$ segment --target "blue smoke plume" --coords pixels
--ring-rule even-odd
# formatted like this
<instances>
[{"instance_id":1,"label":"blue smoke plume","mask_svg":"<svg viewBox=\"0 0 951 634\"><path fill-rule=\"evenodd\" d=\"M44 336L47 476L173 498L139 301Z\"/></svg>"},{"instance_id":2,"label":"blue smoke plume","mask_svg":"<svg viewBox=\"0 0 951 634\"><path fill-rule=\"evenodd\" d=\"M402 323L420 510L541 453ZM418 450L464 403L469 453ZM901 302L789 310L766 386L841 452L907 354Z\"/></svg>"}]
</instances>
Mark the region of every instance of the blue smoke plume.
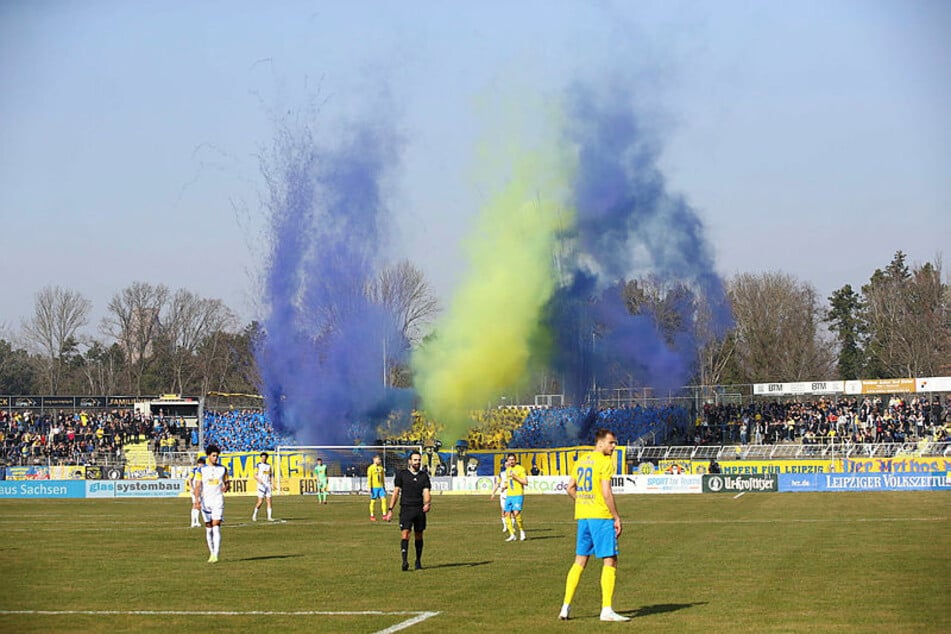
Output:
<instances>
[{"instance_id":1,"label":"blue smoke plume","mask_svg":"<svg viewBox=\"0 0 951 634\"><path fill-rule=\"evenodd\" d=\"M407 411L409 396L404 391L385 386L386 364L403 360L409 346L396 327L393 316L367 293L368 284L374 279L387 215L382 192L384 177L397 156L397 141L383 129L364 123L333 146L319 144L310 125L281 125L272 153L261 165L270 193L271 250L264 286L268 312L256 350L266 407L275 430L305 443L330 444L373 443L376 426L394 411Z\"/></svg>"},{"instance_id":2,"label":"blue smoke plume","mask_svg":"<svg viewBox=\"0 0 951 634\"><path fill-rule=\"evenodd\" d=\"M699 344L696 327L697 312L694 300L701 299L708 305L710 331L720 336L733 323L721 278L714 271L712 252L704 236L703 223L684 199L668 192L664 178L657 165L659 150L634 113L632 97L619 88L606 97L578 84L569 92L567 137L578 148L579 168L574 189L576 228L568 240L570 255L561 262L563 281L547 310L547 320L553 336L553 371L561 375L568 400L579 404L588 400L597 387L624 384L674 390L685 384L695 371ZM624 282L648 273L655 284L689 288L687 294L672 302L679 324L675 332L662 332L654 316L645 311L632 315L623 296Z\"/></svg>"}]
</instances>

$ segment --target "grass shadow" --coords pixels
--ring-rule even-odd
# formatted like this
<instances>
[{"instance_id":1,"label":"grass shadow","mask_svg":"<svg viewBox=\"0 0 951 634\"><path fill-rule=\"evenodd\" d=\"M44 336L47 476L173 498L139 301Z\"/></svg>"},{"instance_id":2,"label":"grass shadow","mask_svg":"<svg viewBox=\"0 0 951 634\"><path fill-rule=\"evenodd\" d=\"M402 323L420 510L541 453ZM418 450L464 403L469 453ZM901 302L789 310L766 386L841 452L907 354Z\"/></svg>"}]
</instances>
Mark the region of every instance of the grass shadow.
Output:
<instances>
[{"instance_id":1,"label":"grass shadow","mask_svg":"<svg viewBox=\"0 0 951 634\"><path fill-rule=\"evenodd\" d=\"M561 539L566 536L563 534L557 534L559 535L535 536L529 536L526 541L536 541L554 539Z\"/></svg>"},{"instance_id":2,"label":"grass shadow","mask_svg":"<svg viewBox=\"0 0 951 634\"><path fill-rule=\"evenodd\" d=\"M482 561L478 562L464 562L450 563L431 565L427 565L423 568L429 570L442 568L463 567L474 567L492 564L494 561Z\"/></svg>"},{"instance_id":3,"label":"grass shadow","mask_svg":"<svg viewBox=\"0 0 951 634\"><path fill-rule=\"evenodd\" d=\"M266 560L281 559L298 558L304 556L299 554L292 555L272 555L251 557L241 558L233 561L257 561Z\"/></svg>"},{"instance_id":4,"label":"grass shadow","mask_svg":"<svg viewBox=\"0 0 951 634\"><path fill-rule=\"evenodd\" d=\"M631 610L619 611L620 614L634 618L643 617L652 615L672 612L697 606L706 605L708 602L696 602L698 603L676 604L657 604L648 606L644 606L635 610Z\"/></svg>"}]
</instances>

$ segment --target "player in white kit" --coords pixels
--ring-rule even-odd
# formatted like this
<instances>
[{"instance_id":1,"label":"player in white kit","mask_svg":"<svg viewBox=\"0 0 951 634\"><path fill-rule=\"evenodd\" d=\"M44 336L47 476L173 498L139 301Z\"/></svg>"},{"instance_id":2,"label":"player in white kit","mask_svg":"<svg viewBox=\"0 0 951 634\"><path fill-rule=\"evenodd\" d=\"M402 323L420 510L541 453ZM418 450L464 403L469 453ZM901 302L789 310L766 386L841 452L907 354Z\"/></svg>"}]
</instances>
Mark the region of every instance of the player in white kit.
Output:
<instances>
[{"instance_id":1,"label":"player in white kit","mask_svg":"<svg viewBox=\"0 0 951 634\"><path fill-rule=\"evenodd\" d=\"M267 517L268 521L273 521L272 514L272 487L273 475L271 466L268 462L268 455L265 451L260 454L260 461L256 464L255 473L255 479L257 483L257 502L254 509L252 517L252 521L257 521L257 513L265 499L267 503Z\"/></svg>"},{"instance_id":2,"label":"player in white kit","mask_svg":"<svg viewBox=\"0 0 951 634\"><path fill-rule=\"evenodd\" d=\"M217 563L220 547L220 526L223 519L224 501L224 494L230 489L229 476L226 468L219 464L220 449L215 445L209 445L206 449L207 463L196 472L194 480L197 495L201 501L201 511L204 518L206 529L206 538L210 553L209 563Z\"/></svg>"},{"instance_id":3,"label":"player in white kit","mask_svg":"<svg viewBox=\"0 0 951 634\"><path fill-rule=\"evenodd\" d=\"M199 457L195 466L190 470L186 479L191 493L192 505L190 527L201 527L200 516L200 500L195 488L195 476L199 469L207 463L205 457Z\"/></svg>"},{"instance_id":4,"label":"player in white kit","mask_svg":"<svg viewBox=\"0 0 951 634\"><path fill-rule=\"evenodd\" d=\"M504 462L502 468L496 479L495 483L490 499L497 493L499 494L500 505L501 509L501 516L502 530L503 532L507 531L505 507L507 496L507 487L506 466Z\"/></svg>"}]
</instances>

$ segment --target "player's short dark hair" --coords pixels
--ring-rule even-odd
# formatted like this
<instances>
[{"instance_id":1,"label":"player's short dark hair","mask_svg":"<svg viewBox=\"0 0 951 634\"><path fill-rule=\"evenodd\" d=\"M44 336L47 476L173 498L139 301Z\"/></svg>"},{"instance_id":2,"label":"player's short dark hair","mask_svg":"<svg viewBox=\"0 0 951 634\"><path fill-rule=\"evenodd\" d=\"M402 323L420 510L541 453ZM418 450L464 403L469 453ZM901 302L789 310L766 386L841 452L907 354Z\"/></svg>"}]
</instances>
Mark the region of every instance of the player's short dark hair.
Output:
<instances>
[{"instance_id":1,"label":"player's short dark hair","mask_svg":"<svg viewBox=\"0 0 951 634\"><path fill-rule=\"evenodd\" d=\"M197 459L198 464L199 463L204 463L206 462L206 458L203 456L202 456Z\"/></svg>"},{"instance_id":2,"label":"player's short dark hair","mask_svg":"<svg viewBox=\"0 0 951 634\"><path fill-rule=\"evenodd\" d=\"M410 458L414 455L419 455L421 458L421 452L417 450L412 450L409 455L409 459Z\"/></svg>"},{"instance_id":3,"label":"player's short dark hair","mask_svg":"<svg viewBox=\"0 0 951 634\"><path fill-rule=\"evenodd\" d=\"M599 428L596 432L595 436L595 440L599 441L603 439L608 435L617 436L612 430L605 428Z\"/></svg>"},{"instance_id":4,"label":"player's short dark hair","mask_svg":"<svg viewBox=\"0 0 951 634\"><path fill-rule=\"evenodd\" d=\"M212 444L207 446L205 450L207 456L213 453L217 453L220 454L221 452L220 448L216 445Z\"/></svg>"},{"instance_id":5,"label":"player's short dark hair","mask_svg":"<svg viewBox=\"0 0 951 634\"><path fill-rule=\"evenodd\" d=\"M267 458L268 457L268 453L266 452L261 452L260 454L260 458L261 457Z\"/></svg>"},{"instance_id":6,"label":"player's short dark hair","mask_svg":"<svg viewBox=\"0 0 951 634\"><path fill-rule=\"evenodd\" d=\"M517 459L516 455L514 453L510 453L506 455L506 459L511 458L515 458Z\"/></svg>"}]
</instances>

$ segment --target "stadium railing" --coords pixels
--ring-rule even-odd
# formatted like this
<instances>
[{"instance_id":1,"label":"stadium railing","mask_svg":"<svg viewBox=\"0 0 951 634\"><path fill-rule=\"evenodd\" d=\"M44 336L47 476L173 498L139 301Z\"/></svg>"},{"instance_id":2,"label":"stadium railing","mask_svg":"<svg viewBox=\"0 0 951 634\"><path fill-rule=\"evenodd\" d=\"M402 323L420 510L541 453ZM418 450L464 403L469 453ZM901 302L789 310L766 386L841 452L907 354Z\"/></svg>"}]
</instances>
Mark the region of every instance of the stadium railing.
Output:
<instances>
[{"instance_id":1,"label":"stadium railing","mask_svg":"<svg viewBox=\"0 0 951 634\"><path fill-rule=\"evenodd\" d=\"M651 446L645 447L627 446L628 459L634 458L638 461L689 459L697 460L722 459L736 460L741 459L756 460L818 458L883 458L899 456L938 457L951 457L951 442L938 442L921 441L917 442L863 444L849 443L753 445Z\"/></svg>"}]
</instances>

